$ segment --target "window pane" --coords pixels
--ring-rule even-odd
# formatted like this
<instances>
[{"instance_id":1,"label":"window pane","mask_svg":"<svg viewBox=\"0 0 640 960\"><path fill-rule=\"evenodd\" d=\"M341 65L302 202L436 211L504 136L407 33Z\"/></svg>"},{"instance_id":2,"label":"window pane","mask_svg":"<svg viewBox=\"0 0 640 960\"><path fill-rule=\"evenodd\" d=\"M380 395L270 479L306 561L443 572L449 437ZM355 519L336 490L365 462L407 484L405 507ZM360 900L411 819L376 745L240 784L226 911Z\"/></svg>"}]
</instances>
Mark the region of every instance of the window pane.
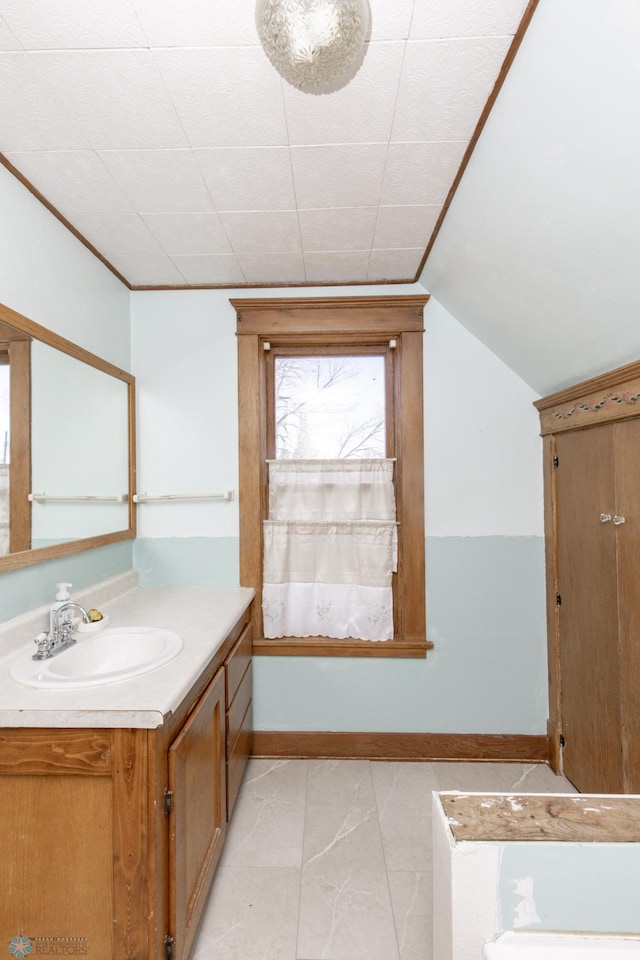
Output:
<instances>
[{"instance_id":1,"label":"window pane","mask_svg":"<svg viewBox=\"0 0 640 960\"><path fill-rule=\"evenodd\" d=\"M377 355L355 356L336 355L311 357L275 356L275 409L276 459L382 458L386 456L385 441L385 357Z\"/></svg>"}]
</instances>

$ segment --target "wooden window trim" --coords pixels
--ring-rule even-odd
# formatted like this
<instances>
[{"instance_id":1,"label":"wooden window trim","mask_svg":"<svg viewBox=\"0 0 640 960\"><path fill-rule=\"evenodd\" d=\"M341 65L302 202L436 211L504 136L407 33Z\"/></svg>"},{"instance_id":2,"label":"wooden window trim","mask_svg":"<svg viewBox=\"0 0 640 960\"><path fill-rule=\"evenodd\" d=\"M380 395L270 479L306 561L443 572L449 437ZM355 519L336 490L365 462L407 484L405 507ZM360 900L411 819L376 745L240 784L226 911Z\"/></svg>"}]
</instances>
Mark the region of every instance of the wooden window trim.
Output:
<instances>
[{"instance_id":1,"label":"wooden window trim","mask_svg":"<svg viewBox=\"0 0 640 960\"><path fill-rule=\"evenodd\" d=\"M423 367L422 355L423 311L429 296L251 299L230 300L237 313L239 429L240 583L256 590L256 602L252 605L253 647L258 655L425 658L429 643L426 638L424 500ZM328 346L382 343L395 339L394 398L397 513L400 521L394 640L379 642L317 638L264 639L261 606L263 561L262 524L267 509L267 430L268 418L264 343Z\"/></svg>"}]
</instances>

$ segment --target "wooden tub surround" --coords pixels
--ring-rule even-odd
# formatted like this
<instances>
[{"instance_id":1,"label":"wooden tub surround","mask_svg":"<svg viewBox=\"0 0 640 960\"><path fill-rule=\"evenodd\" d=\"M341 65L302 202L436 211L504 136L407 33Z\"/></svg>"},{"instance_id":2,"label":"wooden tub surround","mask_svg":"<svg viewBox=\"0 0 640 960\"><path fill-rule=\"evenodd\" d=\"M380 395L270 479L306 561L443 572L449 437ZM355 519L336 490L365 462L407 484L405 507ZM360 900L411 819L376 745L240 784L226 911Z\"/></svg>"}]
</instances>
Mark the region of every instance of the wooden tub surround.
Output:
<instances>
[{"instance_id":1,"label":"wooden tub surround","mask_svg":"<svg viewBox=\"0 0 640 960\"><path fill-rule=\"evenodd\" d=\"M135 595L152 594L140 616L144 622L170 627L166 612L174 605L169 621L173 630L182 622L185 648L176 660L142 678L86 691L44 691L10 686L5 674L15 653L1 660L0 694L24 698L24 715L33 725L0 727L0 943L8 944L14 936L29 937L34 954L65 951L99 960L186 960L193 943L251 748L252 691L250 606L252 591L235 589L235 602L224 604L223 627L216 626L216 601L225 591L198 590L133 591L109 609L112 622L131 623L136 607ZM153 704L155 682L157 703L165 713L128 709L127 697ZM206 619L197 627L192 609L195 596ZM56 725L44 725L54 700ZM43 726L37 726L38 694L42 703ZM176 702L166 710L167 692ZM189 640L198 631L202 636L198 643ZM93 696L97 710L85 707ZM8 713L0 707L6 725ZM182 655L191 665L180 664Z\"/></svg>"},{"instance_id":2,"label":"wooden tub surround","mask_svg":"<svg viewBox=\"0 0 640 960\"><path fill-rule=\"evenodd\" d=\"M544 841L582 843L640 843L640 798L551 795L517 795L441 793L440 798L453 838L457 841L483 841L498 842L521 841Z\"/></svg>"}]
</instances>

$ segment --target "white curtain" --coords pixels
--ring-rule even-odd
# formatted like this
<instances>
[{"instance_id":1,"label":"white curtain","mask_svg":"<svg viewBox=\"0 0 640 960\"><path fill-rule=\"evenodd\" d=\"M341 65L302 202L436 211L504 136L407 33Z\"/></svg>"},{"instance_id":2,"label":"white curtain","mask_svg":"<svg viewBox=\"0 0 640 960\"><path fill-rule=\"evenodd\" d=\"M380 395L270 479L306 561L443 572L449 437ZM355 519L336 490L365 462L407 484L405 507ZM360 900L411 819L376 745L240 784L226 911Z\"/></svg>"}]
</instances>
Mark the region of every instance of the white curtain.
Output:
<instances>
[{"instance_id":1,"label":"white curtain","mask_svg":"<svg viewBox=\"0 0 640 960\"><path fill-rule=\"evenodd\" d=\"M397 565L397 531L393 482L393 460L359 460L299 461L283 460L269 462L269 520L264 521L264 561L263 594L264 636L273 638L287 636L303 637L320 636L342 639L388 640L393 638L392 575Z\"/></svg>"}]
</instances>

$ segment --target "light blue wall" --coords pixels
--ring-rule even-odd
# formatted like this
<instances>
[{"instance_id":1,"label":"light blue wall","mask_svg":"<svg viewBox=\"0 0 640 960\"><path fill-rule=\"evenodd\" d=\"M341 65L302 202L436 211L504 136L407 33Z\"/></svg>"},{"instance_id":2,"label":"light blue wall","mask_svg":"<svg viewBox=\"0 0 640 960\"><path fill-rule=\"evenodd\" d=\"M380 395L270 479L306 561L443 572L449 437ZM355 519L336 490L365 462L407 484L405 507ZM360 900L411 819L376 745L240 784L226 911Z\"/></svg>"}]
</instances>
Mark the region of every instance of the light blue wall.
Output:
<instances>
[{"instance_id":1,"label":"light blue wall","mask_svg":"<svg viewBox=\"0 0 640 960\"><path fill-rule=\"evenodd\" d=\"M131 370L129 290L56 219L4 168L0 167L0 302L123 369ZM131 568L131 540L58 560L0 574L0 622L49 602L53 599L56 581L70 581L78 589ZM75 457L87 437L74 434L71 412L60 455Z\"/></svg>"},{"instance_id":2,"label":"light blue wall","mask_svg":"<svg viewBox=\"0 0 640 960\"><path fill-rule=\"evenodd\" d=\"M543 733L547 716L540 444L532 391L432 299L425 312L425 476L428 636L436 645L425 661L312 658L258 658L255 673L255 720L259 729L364 730L431 732ZM123 367L132 369L137 381L140 489L155 493L238 490L237 375L234 296L259 295L259 291L179 291L130 294L14 180L0 169L0 184L13 217L23 213L21 238L10 248L11 223L0 221L0 250L15 261L0 267L0 300ZM3 620L50 601L56 580L70 580L76 589L134 566L139 568L142 584L236 584L238 580L238 505L237 501L148 504L138 510L139 540L2 575L0 616ZM370 288L370 294L421 293L417 287ZM305 295L349 295L349 288L306 290ZM264 290L264 296L298 295L299 291ZM29 241L39 238L28 270ZM55 274L48 268L48 253L57 267Z\"/></svg>"},{"instance_id":3,"label":"light blue wall","mask_svg":"<svg viewBox=\"0 0 640 960\"><path fill-rule=\"evenodd\" d=\"M547 713L544 604L539 602L544 582L544 543L541 537L500 537L428 537L426 543L428 637L436 644L426 660L290 657L257 657L254 661L254 724L257 730L276 730L492 733L543 734ZM136 541L133 558L143 585L237 585L238 542L232 538L152 538Z\"/></svg>"},{"instance_id":4,"label":"light blue wall","mask_svg":"<svg viewBox=\"0 0 640 960\"><path fill-rule=\"evenodd\" d=\"M433 300L425 310L425 475L427 610L428 637L436 644L426 660L258 657L254 664L254 723L265 730L307 730L542 734L547 726L546 647L541 449L533 392ZM238 471L236 315L228 300L247 291L155 292L132 294L132 355L139 393L140 489L170 493L238 489ZM238 576L238 501L147 504L140 508L134 562L145 584L229 584ZM320 290L326 295L347 295L349 290ZM282 290L264 291L264 296L281 296ZM372 293L409 292L395 288Z\"/></svg>"},{"instance_id":5,"label":"light blue wall","mask_svg":"<svg viewBox=\"0 0 640 960\"><path fill-rule=\"evenodd\" d=\"M132 565L132 540L127 540L92 550L12 571L0 573L0 623L19 615L54 601L56 582L71 582L75 591L130 569Z\"/></svg>"},{"instance_id":6,"label":"light blue wall","mask_svg":"<svg viewBox=\"0 0 640 960\"><path fill-rule=\"evenodd\" d=\"M139 585L145 586L239 586L239 541L237 537L159 537L155 538L138 538L134 544L133 564L139 573Z\"/></svg>"},{"instance_id":7,"label":"light blue wall","mask_svg":"<svg viewBox=\"0 0 640 960\"><path fill-rule=\"evenodd\" d=\"M501 860L499 886L500 922L503 930L521 929L626 934L640 932L640 915L638 895L640 888L640 860L637 843L588 843L584 844L535 842L531 843L510 843L505 846ZM516 891L518 882L529 877L531 896L539 920L524 924L519 921L518 911L522 898Z\"/></svg>"}]
</instances>

